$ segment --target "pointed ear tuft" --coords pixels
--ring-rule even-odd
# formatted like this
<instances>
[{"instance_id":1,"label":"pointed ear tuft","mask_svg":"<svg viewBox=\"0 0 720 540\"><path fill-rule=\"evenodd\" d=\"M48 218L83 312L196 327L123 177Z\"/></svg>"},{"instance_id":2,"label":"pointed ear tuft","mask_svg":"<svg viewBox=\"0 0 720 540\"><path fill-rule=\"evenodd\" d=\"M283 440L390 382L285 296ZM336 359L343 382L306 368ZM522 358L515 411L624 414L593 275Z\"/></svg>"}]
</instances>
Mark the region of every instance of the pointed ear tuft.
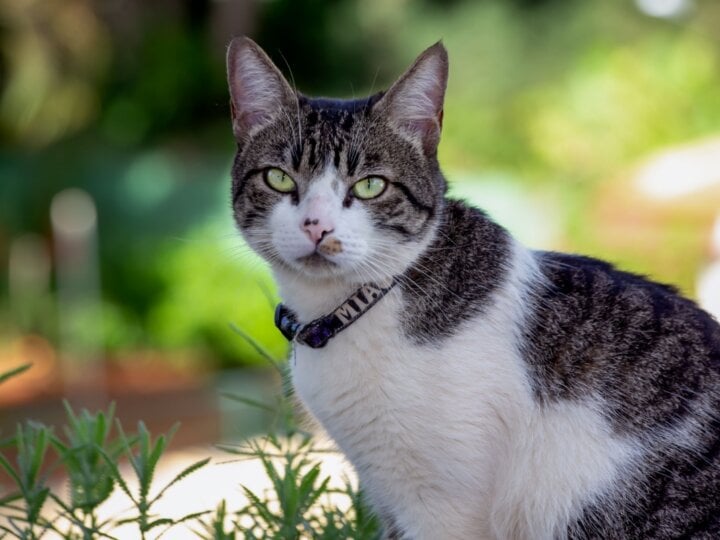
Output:
<instances>
[{"instance_id":1,"label":"pointed ear tuft","mask_svg":"<svg viewBox=\"0 0 720 540\"><path fill-rule=\"evenodd\" d=\"M443 105L448 76L448 54L442 43L438 42L423 52L406 72L399 78L378 103L386 111L392 124L415 144L418 144L427 156L436 153L442 125Z\"/></svg>"},{"instance_id":2,"label":"pointed ear tuft","mask_svg":"<svg viewBox=\"0 0 720 540\"><path fill-rule=\"evenodd\" d=\"M282 108L296 104L296 96L283 76L264 51L253 41L246 37L232 39L227 52L227 73L231 99L231 110L234 134L238 141L244 140L256 130L271 121Z\"/></svg>"}]
</instances>

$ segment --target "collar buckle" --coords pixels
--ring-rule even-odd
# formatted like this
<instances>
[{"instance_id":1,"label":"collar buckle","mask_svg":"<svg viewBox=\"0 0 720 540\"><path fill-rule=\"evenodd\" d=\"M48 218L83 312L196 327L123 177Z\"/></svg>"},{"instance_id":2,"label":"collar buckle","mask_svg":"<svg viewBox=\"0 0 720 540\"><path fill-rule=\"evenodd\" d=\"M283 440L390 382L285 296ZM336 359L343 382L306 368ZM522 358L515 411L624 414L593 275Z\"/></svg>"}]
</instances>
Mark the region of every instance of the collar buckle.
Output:
<instances>
[{"instance_id":1,"label":"collar buckle","mask_svg":"<svg viewBox=\"0 0 720 540\"><path fill-rule=\"evenodd\" d=\"M292 341L299 331L300 325L296 318L295 314L283 304L278 304L275 311L274 318L275 325L288 341Z\"/></svg>"}]
</instances>

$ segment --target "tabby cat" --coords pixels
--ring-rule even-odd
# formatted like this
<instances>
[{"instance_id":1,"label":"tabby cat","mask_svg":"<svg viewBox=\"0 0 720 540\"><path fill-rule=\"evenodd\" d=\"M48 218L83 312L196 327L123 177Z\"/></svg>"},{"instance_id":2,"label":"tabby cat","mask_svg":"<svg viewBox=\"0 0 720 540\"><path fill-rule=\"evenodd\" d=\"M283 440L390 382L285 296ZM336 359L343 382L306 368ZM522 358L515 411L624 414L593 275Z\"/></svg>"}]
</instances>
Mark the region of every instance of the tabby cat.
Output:
<instances>
[{"instance_id":1,"label":"tabby cat","mask_svg":"<svg viewBox=\"0 0 720 540\"><path fill-rule=\"evenodd\" d=\"M720 538L720 328L715 320L673 289L587 257L527 249L480 210L446 196L446 184L437 160L448 71L447 52L440 42L427 49L387 91L352 100L310 98L295 91L263 51L249 38L237 38L230 44L227 57L233 129L238 148L232 171L232 203L235 220L247 243L269 262L284 302L277 315L279 327L293 342L292 380L298 396L354 466L374 509L386 525L386 536L399 539Z\"/></svg>"}]
</instances>

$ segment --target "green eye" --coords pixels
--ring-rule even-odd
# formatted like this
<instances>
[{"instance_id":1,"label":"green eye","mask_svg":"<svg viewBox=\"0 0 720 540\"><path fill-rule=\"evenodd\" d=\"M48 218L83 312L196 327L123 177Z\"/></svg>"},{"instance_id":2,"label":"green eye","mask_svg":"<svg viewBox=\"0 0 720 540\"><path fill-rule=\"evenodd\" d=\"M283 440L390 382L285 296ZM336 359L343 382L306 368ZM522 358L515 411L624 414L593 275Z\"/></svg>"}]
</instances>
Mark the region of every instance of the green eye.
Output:
<instances>
[{"instance_id":1,"label":"green eye","mask_svg":"<svg viewBox=\"0 0 720 540\"><path fill-rule=\"evenodd\" d=\"M283 171L277 168L270 168L264 171L264 179L268 186L277 191L283 193L289 193L295 191L296 185L293 179Z\"/></svg>"},{"instance_id":2,"label":"green eye","mask_svg":"<svg viewBox=\"0 0 720 540\"><path fill-rule=\"evenodd\" d=\"M363 179L355 183L352 188L352 191L355 196L360 199L372 199L377 197L383 193L388 182L384 179L376 176L372 176Z\"/></svg>"}]
</instances>

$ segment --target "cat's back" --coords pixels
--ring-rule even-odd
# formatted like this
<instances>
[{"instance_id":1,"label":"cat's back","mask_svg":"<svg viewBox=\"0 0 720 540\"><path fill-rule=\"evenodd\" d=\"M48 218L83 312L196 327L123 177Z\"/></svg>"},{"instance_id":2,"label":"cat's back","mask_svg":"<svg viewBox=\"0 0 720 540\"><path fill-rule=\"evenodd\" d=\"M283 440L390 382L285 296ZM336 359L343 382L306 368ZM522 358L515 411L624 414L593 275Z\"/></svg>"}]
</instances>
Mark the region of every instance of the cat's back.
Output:
<instances>
[{"instance_id":1,"label":"cat's back","mask_svg":"<svg viewBox=\"0 0 720 540\"><path fill-rule=\"evenodd\" d=\"M535 300L536 309L526 332L526 357L533 377L535 398L544 403L593 398L602 403L603 414L615 433L634 441L642 457L625 470L626 485L620 498L613 501L598 501L586 509L582 518L570 527L571 536L581 538L643 538L716 537L720 529L720 327L712 317L672 288L620 270L597 259L542 251L536 255L545 280Z\"/></svg>"},{"instance_id":2,"label":"cat's back","mask_svg":"<svg viewBox=\"0 0 720 540\"><path fill-rule=\"evenodd\" d=\"M657 414L681 413L684 405L700 390L715 390L720 382L720 325L693 302L679 295L674 288L648 280L641 276L618 270L608 263L593 258L549 252L538 252L537 259L545 281L534 301L536 308L527 332L530 353L528 357L540 380L537 385L538 394L547 398L569 398L583 394L583 390L604 388L610 399L615 395L624 403L630 397L643 401L643 408L633 412L648 414L647 406L652 403L663 408ZM691 387L696 391L683 397L673 395L683 386ZM640 391L646 387L652 395Z\"/></svg>"}]
</instances>

